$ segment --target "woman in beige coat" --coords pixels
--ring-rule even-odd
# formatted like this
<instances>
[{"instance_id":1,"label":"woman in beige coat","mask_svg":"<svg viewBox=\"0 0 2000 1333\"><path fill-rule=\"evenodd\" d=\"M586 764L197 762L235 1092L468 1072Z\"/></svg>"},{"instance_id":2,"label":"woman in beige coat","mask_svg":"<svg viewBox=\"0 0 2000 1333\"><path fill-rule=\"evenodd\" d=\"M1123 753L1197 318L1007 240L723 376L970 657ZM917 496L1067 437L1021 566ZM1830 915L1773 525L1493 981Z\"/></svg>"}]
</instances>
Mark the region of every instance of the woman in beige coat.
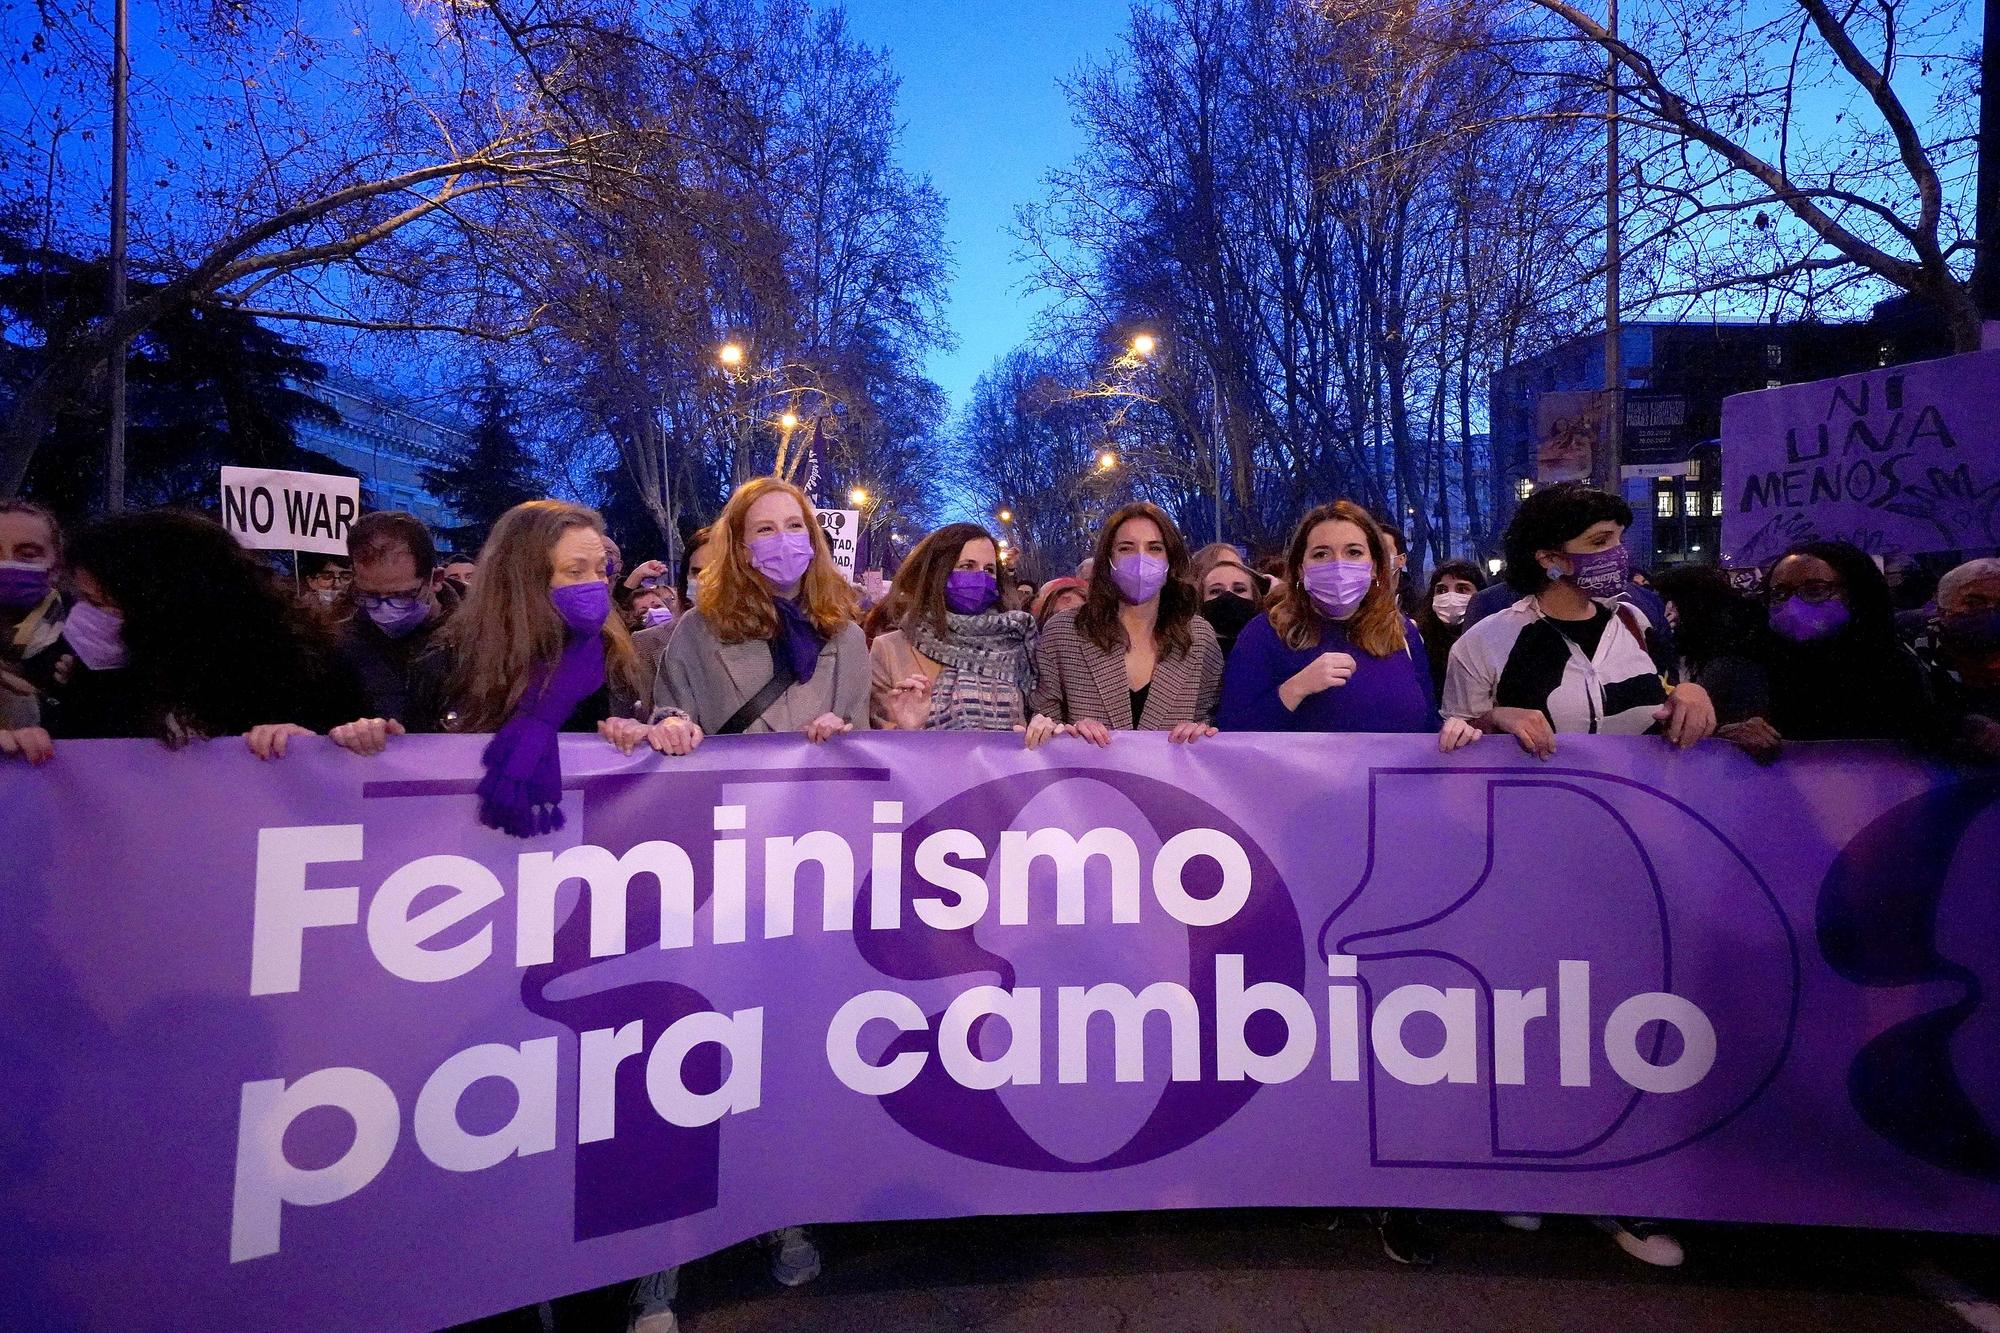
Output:
<instances>
[{"instance_id":1,"label":"woman in beige coat","mask_svg":"<svg viewBox=\"0 0 2000 1333\"><path fill-rule=\"evenodd\" d=\"M923 730L1021 731L1026 725L1026 701L1032 678L1029 643L1034 621L1028 612L1001 610L997 545L990 533L976 524L958 523L931 533L915 548L899 570L889 600L890 629L878 635L869 649L874 668L870 718L878 729Z\"/></svg>"}]
</instances>

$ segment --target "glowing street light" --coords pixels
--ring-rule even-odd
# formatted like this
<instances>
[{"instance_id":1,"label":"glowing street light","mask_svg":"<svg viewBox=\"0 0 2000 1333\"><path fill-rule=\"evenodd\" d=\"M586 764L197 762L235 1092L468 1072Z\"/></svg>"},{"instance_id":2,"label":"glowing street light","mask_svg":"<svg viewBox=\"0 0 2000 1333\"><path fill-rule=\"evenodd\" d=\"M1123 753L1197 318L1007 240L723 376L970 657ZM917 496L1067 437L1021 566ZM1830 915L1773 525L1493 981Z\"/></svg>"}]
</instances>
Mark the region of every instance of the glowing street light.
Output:
<instances>
[{"instance_id":1,"label":"glowing street light","mask_svg":"<svg viewBox=\"0 0 2000 1333\"><path fill-rule=\"evenodd\" d=\"M1157 347L1157 338L1149 333L1142 333L1134 337L1131 344L1131 350L1134 355L1141 357L1150 357L1155 351Z\"/></svg>"},{"instance_id":2,"label":"glowing street light","mask_svg":"<svg viewBox=\"0 0 2000 1333\"><path fill-rule=\"evenodd\" d=\"M782 428L788 431L796 429L800 423L800 419L796 413L791 411L785 411L778 420Z\"/></svg>"},{"instance_id":3,"label":"glowing street light","mask_svg":"<svg viewBox=\"0 0 2000 1333\"><path fill-rule=\"evenodd\" d=\"M1003 508L998 511L997 517L1000 522L1004 524L1012 522L1013 516L1011 509Z\"/></svg>"},{"instance_id":4,"label":"glowing street light","mask_svg":"<svg viewBox=\"0 0 2000 1333\"><path fill-rule=\"evenodd\" d=\"M848 498L851 504L857 507L865 506L869 500L869 493L865 488L857 486L851 489L848 494Z\"/></svg>"},{"instance_id":5,"label":"glowing street light","mask_svg":"<svg viewBox=\"0 0 2000 1333\"><path fill-rule=\"evenodd\" d=\"M1118 466L1118 458L1116 452L1108 449L1099 453L1097 460L1097 470L1101 472L1110 471Z\"/></svg>"},{"instance_id":6,"label":"glowing street light","mask_svg":"<svg viewBox=\"0 0 2000 1333\"><path fill-rule=\"evenodd\" d=\"M743 347L738 343L733 341L724 344L719 350L717 354L719 362L724 366L733 369L743 364L745 353Z\"/></svg>"}]
</instances>

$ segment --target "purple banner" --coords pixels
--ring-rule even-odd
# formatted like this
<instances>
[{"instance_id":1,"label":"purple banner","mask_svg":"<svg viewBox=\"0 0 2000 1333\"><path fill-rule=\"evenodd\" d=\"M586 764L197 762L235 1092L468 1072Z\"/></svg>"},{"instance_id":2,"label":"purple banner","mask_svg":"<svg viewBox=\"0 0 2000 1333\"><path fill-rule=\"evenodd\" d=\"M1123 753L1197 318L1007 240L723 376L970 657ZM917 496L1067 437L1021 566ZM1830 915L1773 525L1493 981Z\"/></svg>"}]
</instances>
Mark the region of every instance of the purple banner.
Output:
<instances>
[{"instance_id":1,"label":"purple banner","mask_svg":"<svg viewBox=\"0 0 2000 1333\"><path fill-rule=\"evenodd\" d=\"M371 761L313 742L266 766L229 741L173 753L148 743L66 743L47 767L0 766L0 882L6 894L0 1204L11 1224L0 1326L422 1329L629 1277L789 1224L998 1213L1263 1205L1415 1206L1996 1231L2000 1221L2000 954L2000 778L1927 766L1889 748L1796 746L1768 770L1720 744L1680 755L1653 741L1568 737L1547 765L1493 739L1446 759L1427 738L1222 736L1190 747L1124 734L1105 752L1067 741L1030 755L1011 739L928 735L714 741L688 759L624 758L597 741L565 742L567 829L522 843L476 826L470 792L479 738L406 739Z\"/></svg>"},{"instance_id":2,"label":"purple banner","mask_svg":"<svg viewBox=\"0 0 2000 1333\"><path fill-rule=\"evenodd\" d=\"M2000 545L2000 350L1987 350L1855 375L1731 396L1723 402L1724 551L1730 563L1762 566L1799 541L1840 539L1878 556L1945 551L1975 551Z\"/></svg>"}]
</instances>

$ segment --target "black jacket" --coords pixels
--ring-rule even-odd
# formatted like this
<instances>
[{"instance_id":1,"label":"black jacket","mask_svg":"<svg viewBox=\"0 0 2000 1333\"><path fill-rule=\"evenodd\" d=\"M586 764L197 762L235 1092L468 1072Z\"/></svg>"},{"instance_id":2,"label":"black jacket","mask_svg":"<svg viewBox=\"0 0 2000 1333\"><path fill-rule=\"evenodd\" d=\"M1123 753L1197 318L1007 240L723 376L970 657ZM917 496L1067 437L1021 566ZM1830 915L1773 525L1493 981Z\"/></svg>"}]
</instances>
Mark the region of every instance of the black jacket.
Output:
<instances>
[{"instance_id":1,"label":"black jacket","mask_svg":"<svg viewBox=\"0 0 2000 1333\"><path fill-rule=\"evenodd\" d=\"M337 653L359 679L365 700L363 716L389 718L408 723L415 666L457 605L457 593L447 587L438 592L439 608L429 621L399 639L384 633L367 614L358 611L338 629Z\"/></svg>"}]
</instances>

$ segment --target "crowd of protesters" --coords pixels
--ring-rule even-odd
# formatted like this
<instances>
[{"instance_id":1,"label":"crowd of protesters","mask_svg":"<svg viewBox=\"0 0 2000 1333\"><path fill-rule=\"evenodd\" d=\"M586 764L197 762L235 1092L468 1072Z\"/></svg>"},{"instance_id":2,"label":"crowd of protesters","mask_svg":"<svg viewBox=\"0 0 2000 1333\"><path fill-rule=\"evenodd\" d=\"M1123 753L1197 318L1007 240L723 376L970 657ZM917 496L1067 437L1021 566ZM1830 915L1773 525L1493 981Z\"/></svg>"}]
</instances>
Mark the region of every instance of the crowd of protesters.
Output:
<instances>
[{"instance_id":1,"label":"crowd of protesters","mask_svg":"<svg viewBox=\"0 0 2000 1333\"><path fill-rule=\"evenodd\" d=\"M500 517L477 557L438 551L426 526L406 512L370 512L350 528L347 555L280 574L205 516L165 511L119 514L65 535L49 512L23 499L0 500L0 755L41 764L67 739L153 737L170 745L238 735L260 759L280 759L293 738L318 734L359 755L377 754L409 733L486 733L478 817L522 837L560 826L560 733L593 732L621 750L684 756L714 736L793 731L818 744L867 729L1014 732L1029 749L1067 740L1109 747L1119 731L1157 731L1182 744L1227 732L1423 732L1448 753L1498 734L1546 760L1569 734L1653 735L1682 748L1713 736L1772 763L1789 740L1896 739L1949 759L2000 761L2000 558L1978 557L1949 570L1921 614L1898 616L1881 565L1844 542L1804 542L1760 572L1763 592L1745 591L1719 568L1676 568L1644 581L1622 543L1633 513L1620 497L1574 484L1534 491L1513 516L1493 583L1477 562L1447 559L1413 586L1401 533L1342 499L1305 513L1280 554L1257 561L1221 542L1191 554L1171 517L1146 502L1112 512L1077 572L1036 586L1013 578L994 534L973 523L949 524L921 540L872 608L838 569L806 495L785 481L762 477L741 485L676 570L655 559L629 568L595 511L554 500L529 501ZM820 1263L808 1237L795 1227L764 1238L780 1281L809 1281ZM1629 1252L1651 1263L1679 1263L1680 1247L1651 1223L1599 1219ZM672 1327L673 1272L640 1283L633 1326L648 1333ZM1392 1257L1423 1262L1429 1249L1413 1214L1378 1218Z\"/></svg>"}]
</instances>

